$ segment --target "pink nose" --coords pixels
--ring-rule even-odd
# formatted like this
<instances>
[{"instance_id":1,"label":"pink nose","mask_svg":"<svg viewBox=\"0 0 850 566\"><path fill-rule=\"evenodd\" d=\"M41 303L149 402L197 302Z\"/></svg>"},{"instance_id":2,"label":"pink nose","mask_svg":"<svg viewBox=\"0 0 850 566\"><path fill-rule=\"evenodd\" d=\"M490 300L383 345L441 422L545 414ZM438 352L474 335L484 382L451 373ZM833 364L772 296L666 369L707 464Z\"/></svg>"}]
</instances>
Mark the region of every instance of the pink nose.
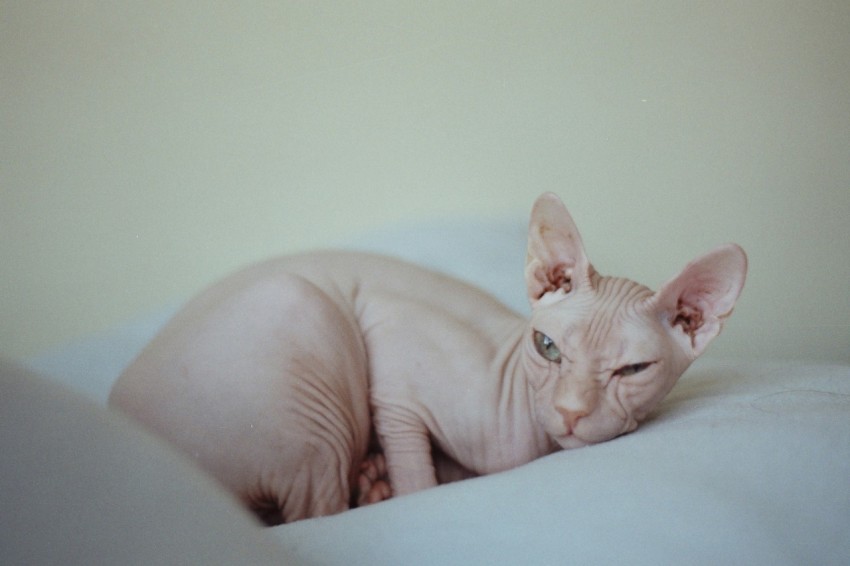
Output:
<instances>
[{"instance_id":1,"label":"pink nose","mask_svg":"<svg viewBox=\"0 0 850 566\"><path fill-rule=\"evenodd\" d=\"M556 407L556 410L562 415L568 434L574 430L578 421L590 413L586 410L574 410L562 407Z\"/></svg>"}]
</instances>

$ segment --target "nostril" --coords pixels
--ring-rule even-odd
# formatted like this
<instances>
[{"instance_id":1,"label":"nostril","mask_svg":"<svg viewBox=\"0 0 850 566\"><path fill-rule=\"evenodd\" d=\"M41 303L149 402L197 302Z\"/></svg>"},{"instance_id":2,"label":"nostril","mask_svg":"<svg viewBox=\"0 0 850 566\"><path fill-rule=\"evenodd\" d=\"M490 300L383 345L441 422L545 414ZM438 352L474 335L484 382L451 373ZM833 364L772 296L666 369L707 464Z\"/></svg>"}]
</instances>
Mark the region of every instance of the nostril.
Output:
<instances>
[{"instance_id":1,"label":"nostril","mask_svg":"<svg viewBox=\"0 0 850 566\"><path fill-rule=\"evenodd\" d=\"M590 413L586 410L581 409L577 410L570 409L563 407L556 407L556 409L562 416L565 426L567 429L567 434L571 433L575 428L579 420Z\"/></svg>"}]
</instances>

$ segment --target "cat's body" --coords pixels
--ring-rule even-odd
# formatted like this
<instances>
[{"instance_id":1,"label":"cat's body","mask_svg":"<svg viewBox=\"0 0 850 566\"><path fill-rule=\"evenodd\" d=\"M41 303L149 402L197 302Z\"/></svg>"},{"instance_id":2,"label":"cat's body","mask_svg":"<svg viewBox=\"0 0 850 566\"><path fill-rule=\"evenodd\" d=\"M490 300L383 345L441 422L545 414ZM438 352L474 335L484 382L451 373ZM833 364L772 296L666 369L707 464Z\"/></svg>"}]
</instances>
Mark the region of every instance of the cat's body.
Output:
<instances>
[{"instance_id":1,"label":"cat's body","mask_svg":"<svg viewBox=\"0 0 850 566\"><path fill-rule=\"evenodd\" d=\"M526 276L533 313L529 322L481 291L460 281L396 260L363 254L325 253L287 257L256 265L225 279L188 304L125 372L111 393L110 401L183 449L253 508L276 523L346 510L359 484L364 502L388 496L370 452L370 430L376 431L394 496L413 492L453 477L492 473L524 464L559 447L570 448L606 440L632 430L661 399L719 329L742 287L747 262L740 248L728 245L698 260L656 294L631 280L598 276L584 256L577 230L556 196L543 195L532 213Z\"/></svg>"}]
</instances>

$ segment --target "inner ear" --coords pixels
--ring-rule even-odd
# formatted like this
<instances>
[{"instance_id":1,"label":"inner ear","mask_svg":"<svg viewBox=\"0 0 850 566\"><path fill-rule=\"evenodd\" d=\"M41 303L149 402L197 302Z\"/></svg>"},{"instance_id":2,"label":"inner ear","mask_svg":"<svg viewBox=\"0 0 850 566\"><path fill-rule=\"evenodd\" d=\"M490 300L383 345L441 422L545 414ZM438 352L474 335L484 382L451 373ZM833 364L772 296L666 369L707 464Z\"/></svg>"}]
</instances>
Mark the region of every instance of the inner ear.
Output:
<instances>
[{"instance_id":1,"label":"inner ear","mask_svg":"<svg viewBox=\"0 0 850 566\"><path fill-rule=\"evenodd\" d=\"M690 340L692 355L699 355L713 338L720 332L724 320L730 315L743 287L746 276L747 266L746 255L738 245L730 244L716 249L690 263L677 277L665 284L653 298L654 303L664 312L671 326L680 328Z\"/></svg>"},{"instance_id":2,"label":"inner ear","mask_svg":"<svg viewBox=\"0 0 850 566\"><path fill-rule=\"evenodd\" d=\"M550 292L561 290L568 293L572 288L572 280L571 269L567 266L563 264L555 264L550 270L543 283L545 286L541 295Z\"/></svg>"},{"instance_id":3,"label":"inner ear","mask_svg":"<svg viewBox=\"0 0 850 566\"><path fill-rule=\"evenodd\" d=\"M675 313L671 322L671 326L680 326L684 333L691 337L692 342L697 332L703 325L703 311L697 307L686 303L681 297L677 303Z\"/></svg>"},{"instance_id":4,"label":"inner ear","mask_svg":"<svg viewBox=\"0 0 850 566\"><path fill-rule=\"evenodd\" d=\"M534 305L546 294L556 292L568 293L574 289L582 277L589 274L590 267L586 257L580 235L566 208L557 196L551 193L547 193L540 196L535 203L532 211L528 237L528 251L525 274L529 299Z\"/></svg>"}]
</instances>

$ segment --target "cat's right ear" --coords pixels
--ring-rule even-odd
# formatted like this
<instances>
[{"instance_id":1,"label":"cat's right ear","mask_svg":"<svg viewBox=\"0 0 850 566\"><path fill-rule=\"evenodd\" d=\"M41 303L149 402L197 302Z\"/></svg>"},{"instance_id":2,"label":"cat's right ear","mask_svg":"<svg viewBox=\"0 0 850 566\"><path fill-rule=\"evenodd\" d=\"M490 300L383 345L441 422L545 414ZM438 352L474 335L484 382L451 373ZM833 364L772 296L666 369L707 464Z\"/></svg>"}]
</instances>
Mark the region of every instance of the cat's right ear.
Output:
<instances>
[{"instance_id":1,"label":"cat's right ear","mask_svg":"<svg viewBox=\"0 0 850 566\"><path fill-rule=\"evenodd\" d=\"M651 300L661 314L663 319L685 349L695 358L703 352L711 340L719 334L725 320L731 313L745 283L747 270L747 256L742 248L733 243L719 247L693 261L676 277L662 286Z\"/></svg>"},{"instance_id":2,"label":"cat's right ear","mask_svg":"<svg viewBox=\"0 0 850 566\"><path fill-rule=\"evenodd\" d=\"M562 295L587 282L592 269L586 257L581 237L574 222L566 208L558 197L552 193L545 193L536 200L531 213L528 237L528 247L525 274L528 296L532 306L536 305L543 297L550 293Z\"/></svg>"}]
</instances>

